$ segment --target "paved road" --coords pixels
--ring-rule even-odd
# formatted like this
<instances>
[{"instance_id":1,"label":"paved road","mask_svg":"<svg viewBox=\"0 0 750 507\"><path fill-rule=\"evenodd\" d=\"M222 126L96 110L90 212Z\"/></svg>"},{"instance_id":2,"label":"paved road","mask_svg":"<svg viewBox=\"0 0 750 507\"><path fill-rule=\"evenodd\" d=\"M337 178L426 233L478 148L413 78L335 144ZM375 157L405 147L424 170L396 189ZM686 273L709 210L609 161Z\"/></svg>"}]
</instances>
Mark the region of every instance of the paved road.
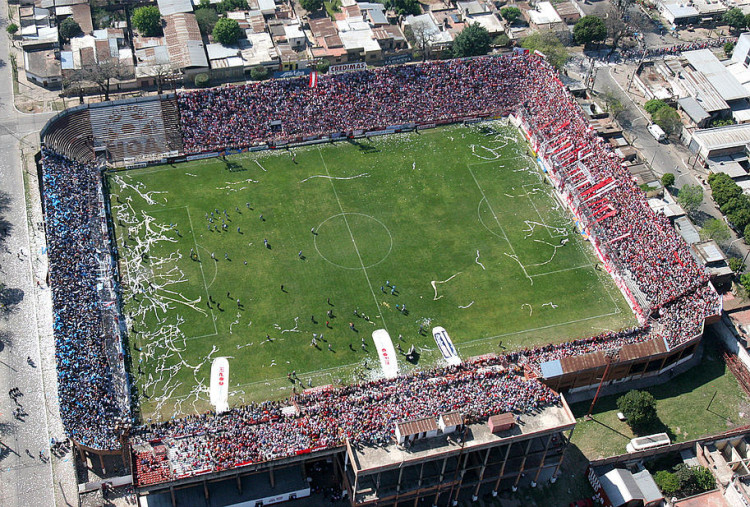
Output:
<instances>
[{"instance_id":1,"label":"paved road","mask_svg":"<svg viewBox=\"0 0 750 507\"><path fill-rule=\"evenodd\" d=\"M669 172L676 176L675 187L679 189L687 184L704 186L704 201L700 208L703 219L714 218L723 220L722 215L715 205L710 195L710 189L705 181L707 174L706 170L694 164L695 159L692 153L680 142L659 143L648 132L647 127L650 122L647 116L637 105L627 90L628 77L634 72L635 65L621 65L599 66L596 71L595 88L596 92L611 92L617 96L625 108L618 119L625 130L631 134L632 143L641 153L644 159L651 164L658 177ZM750 248L733 232L730 242L732 255L745 257L750 252Z\"/></svg>"},{"instance_id":2,"label":"paved road","mask_svg":"<svg viewBox=\"0 0 750 507\"><path fill-rule=\"evenodd\" d=\"M76 505L75 480L70 453L64 460L49 460L49 435L61 436L57 406L53 350L51 346L49 289L38 287L32 269L39 253L38 241L44 239L35 224L42 219L38 207L38 195L26 199L21 149L26 158L33 157L33 142L41 128L51 115L29 115L18 112L13 106L11 65L8 56L8 40L3 36L0 41L0 169L0 218L7 227L5 234L0 233L0 282L10 289L16 302L0 319L0 505L10 507ZM27 416L17 419L12 412L18 407L8 394L11 387L18 387L23 394L18 400ZM7 2L0 5L1 34L7 21ZM30 230L27 217L30 212L35 217ZM46 460L39 459L40 449L44 451ZM43 281L44 273L38 273Z\"/></svg>"}]
</instances>

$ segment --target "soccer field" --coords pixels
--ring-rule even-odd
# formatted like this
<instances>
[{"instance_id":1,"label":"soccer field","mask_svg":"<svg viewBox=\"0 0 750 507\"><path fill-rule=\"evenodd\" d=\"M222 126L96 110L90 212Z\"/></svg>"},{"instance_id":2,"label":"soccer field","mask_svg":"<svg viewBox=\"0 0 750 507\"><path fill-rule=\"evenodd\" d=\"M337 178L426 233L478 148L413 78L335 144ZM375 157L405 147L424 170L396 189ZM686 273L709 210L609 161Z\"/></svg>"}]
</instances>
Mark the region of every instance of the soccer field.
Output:
<instances>
[{"instance_id":1,"label":"soccer field","mask_svg":"<svg viewBox=\"0 0 750 507\"><path fill-rule=\"evenodd\" d=\"M379 364L370 334L383 327L404 352L413 344L420 354L419 368L438 364L441 357L430 331L435 325L446 328L462 358L586 336L637 323L625 301L605 272L595 269L596 260L588 243L577 233L570 215L557 201L517 131L499 121L279 151L250 154L108 173L108 181L125 290L125 312L132 324L130 343L143 420L209 409L207 392L211 359L227 355L230 365L230 404L290 396L293 387L286 374L294 370L307 387L378 376ZM403 372L413 366L402 357L398 359ZM322 337L312 347L313 332Z\"/></svg>"}]
</instances>

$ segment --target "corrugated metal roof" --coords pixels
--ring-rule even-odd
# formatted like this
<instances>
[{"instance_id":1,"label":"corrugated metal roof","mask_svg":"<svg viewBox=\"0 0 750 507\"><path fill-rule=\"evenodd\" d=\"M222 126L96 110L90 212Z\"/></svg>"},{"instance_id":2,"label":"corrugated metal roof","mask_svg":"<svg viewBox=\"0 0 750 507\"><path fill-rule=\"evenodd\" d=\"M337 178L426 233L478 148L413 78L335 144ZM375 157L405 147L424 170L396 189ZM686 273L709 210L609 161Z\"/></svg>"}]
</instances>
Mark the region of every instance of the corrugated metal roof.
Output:
<instances>
[{"instance_id":1,"label":"corrugated metal roof","mask_svg":"<svg viewBox=\"0 0 750 507\"><path fill-rule=\"evenodd\" d=\"M193 5L191 0L157 0L159 10L162 16L179 13L189 13L193 12Z\"/></svg>"},{"instance_id":2,"label":"corrugated metal roof","mask_svg":"<svg viewBox=\"0 0 750 507\"><path fill-rule=\"evenodd\" d=\"M600 351L593 352L577 356L572 356L561 358L560 363L564 373L579 371L600 367L606 364L604 352Z\"/></svg>"},{"instance_id":3,"label":"corrugated metal roof","mask_svg":"<svg viewBox=\"0 0 750 507\"><path fill-rule=\"evenodd\" d=\"M701 73L684 69L681 73L678 81L707 113L729 110L729 106L722 96L712 84L708 77Z\"/></svg>"},{"instance_id":4,"label":"corrugated metal roof","mask_svg":"<svg viewBox=\"0 0 750 507\"><path fill-rule=\"evenodd\" d=\"M454 411L456 412L452 412L441 414L442 421L445 426L458 426L463 424L463 417L460 412Z\"/></svg>"},{"instance_id":5,"label":"corrugated metal roof","mask_svg":"<svg viewBox=\"0 0 750 507\"><path fill-rule=\"evenodd\" d=\"M747 172L740 163L732 160L715 162L709 159L708 167L711 172L727 174L731 179L747 176Z\"/></svg>"},{"instance_id":6,"label":"corrugated metal roof","mask_svg":"<svg viewBox=\"0 0 750 507\"><path fill-rule=\"evenodd\" d=\"M619 357L619 362L633 360L665 352L667 351L667 349L663 339L659 338L654 338L650 340L638 343L624 345L620 350Z\"/></svg>"},{"instance_id":7,"label":"corrugated metal roof","mask_svg":"<svg viewBox=\"0 0 750 507\"><path fill-rule=\"evenodd\" d=\"M164 31L171 62L178 68L208 68L208 61L199 28L194 13L178 13L165 16L166 25Z\"/></svg>"},{"instance_id":8,"label":"corrugated metal roof","mask_svg":"<svg viewBox=\"0 0 750 507\"><path fill-rule=\"evenodd\" d=\"M750 143L750 124L739 124L722 127L699 130L693 133L693 140L699 144L702 150L712 151L726 148L743 146Z\"/></svg>"},{"instance_id":9,"label":"corrugated metal roof","mask_svg":"<svg viewBox=\"0 0 750 507\"><path fill-rule=\"evenodd\" d=\"M710 116L697 100L693 97L685 97L687 98L678 99L678 103L680 107L691 119L694 123L698 124L711 117Z\"/></svg>"},{"instance_id":10,"label":"corrugated metal roof","mask_svg":"<svg viewBox=\"0 0 750 507\"><path fill-rule=\"evenodd\" d=\"M687 217L681 217L675 220L675 227L680 234L683 238L688 244L693 244L699 242L700 238L699 234L697 230Z\"/></svg>"},{"instance_id":11,"label":"corrugated metal roof","mask_svg":"<svg viewBox=\"0 0 750 507\"><path fill-rule=\"evenodd\" d=\"M426 418L417 419L409 421L405 421L396 423L399 432L402 436L406 436L431 431L436 431L438 428L434 417L424 417Z\"/></svg>"},{"instance_id":12,"label":"corrugated metal roof","mask_svg":"<svg viewBox=\"0 0 750 507\"><path fill-rule=\"evenodd\" d=\"M563 371L560 360L551 360L553 361L548 361L541 364L541 369L542 377L547 379L562 375Z\"/></svg>"},{"instance_id":13,"label":"corrugated metal roof","mask_svg":"<svg viewBox=\"0 0 750 507\"><path fill-rule=\"evenodd\" d=\"M706 49L690 51L682 53L690 65L705 75L724 100L729 101L746 98L750 95L739 82L716 57L710 50Z\"/></svg>"}]
</instances>

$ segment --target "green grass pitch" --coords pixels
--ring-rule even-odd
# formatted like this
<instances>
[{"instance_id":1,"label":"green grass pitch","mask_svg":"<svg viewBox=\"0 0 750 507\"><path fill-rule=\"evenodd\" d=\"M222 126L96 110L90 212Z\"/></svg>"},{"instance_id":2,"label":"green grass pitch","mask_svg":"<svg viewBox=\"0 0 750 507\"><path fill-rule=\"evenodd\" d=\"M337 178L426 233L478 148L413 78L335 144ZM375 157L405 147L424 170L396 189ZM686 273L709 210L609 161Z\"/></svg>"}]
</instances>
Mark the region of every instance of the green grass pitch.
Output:
<instances>
[{"instance_id":1,"label":"green grass pitch","mask_svg":"<svg viewBox=\"0 0 750 507\"><path fill-rule=\"evenodd\" d=\"M211 359L226 355L230 362L230 404L285 397L293 390L286 374L294 370L306 386L345 382L376 376L379 365L370 333L384 327L405 352L413 344L421 354L419 367L438 364L441 357L430 332L433 326L445 326L462 358L512 349L586 336L636 323L626 303L606 273L596 269L592 249L576 232L571 217L554 197L518 132L500 121L280 151L251 154L109 173L112 208L125 286L125 313L130 316L133 365L144 419L208 410L207 391ZM313 333L324 335L317 348L311 346ZM414 367L401 357L402 370Z\"/></svg>"}]
</instances>

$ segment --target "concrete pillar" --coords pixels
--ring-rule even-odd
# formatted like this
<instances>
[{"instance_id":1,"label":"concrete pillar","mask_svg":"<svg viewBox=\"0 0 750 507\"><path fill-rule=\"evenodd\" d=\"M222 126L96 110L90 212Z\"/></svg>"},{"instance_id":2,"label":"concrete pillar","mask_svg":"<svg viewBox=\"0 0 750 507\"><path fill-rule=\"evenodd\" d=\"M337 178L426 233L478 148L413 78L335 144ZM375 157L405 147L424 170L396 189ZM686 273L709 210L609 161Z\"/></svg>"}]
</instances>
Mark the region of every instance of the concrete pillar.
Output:
<instances>
[{"instance_id":1,"label":"concrete pillar","mask_svg":"<svg viewBox=\"0 0 750 507\"><path fill-rule=\"evenodd\" d=\"M242 484L239 473L238 475L237 473L236 478L237 488L240 495L242 495Z\"/></svg>"},{"instance_id":2,"label":"concrete pillar","mask_svg":"<svg viewBox=\"0 0 750 507\"><path fill-rule=\"evenodd\" d=\"M175 487L171 486L169 487L170 491L172 506L175 507L176 507L177 504L176 501L174 488Z\"/></svg>"},{"instance_id":3,"label":"concrete pillar","mask_svg":"<svg viewBox=\"0 0 750 507\"><path fill-rule=\"evenodd\" d=\"M272 465L269 469L269 472L270 484L273 489L275 486L275 479L274 474L273 467Z\"/></svg>"},{"instance_id":4,"label":"concrete pillar","mask_svg":"<svg viewBox=\"0 0 750 507\"><path fill-rule=\"evenodd\" d=\"M481 485L485 472L490 453L493 448L488 448L483 461L478 480L476 488L474 494L472 498L476 501L476 496L477 498Z\"/></svg>"},{"instance_id":5,"label":"concrete pillar","mask_svg":"<svg viewBox=\"0 0 750 507\"><path fill-rule=\"evenodd\" d=\"M398 494L401 490L401 484L403 471L404 467L402 465L399 470L399 476L398 478L396 490Z\"/></svg>"},{"instance_id":6,"label":"concrete pillar","mask_svg":"<svg viewBox=\"0 0 750 507\"><path fill-rule=\"evenodd\" d=\"M102 470L103 474L107 474L106 469L103 459L103 455L99 454L98 453L99 463L100 461L100 466Z\"/></svg>"},{"instance_id":7,"label":"concrete pillar","mask_svg":"<svg viewBox=\"0 0 750 507\"><path fill-rule=\"evenodd\" d=\"M522 459L521 466L517 474L516 479L514 483L514 492L517 488L518 484L520 481L521 475L525 469L525 465L530 448L534 438L530 438L527 445Z\"/></svg>"},{"instance_id":8,"label":"concrete pillar","mask_svg":"<svg viewBox=\"0 0 750 507\"><path fill-rule=\"evenodd\" d=\"M421 463L421 464L419 477L417 489L421 489L422 486L423 476L424 462Z\"/></svg>"},{"instance_id":9,"label":"concrete pillar","mask_svg":"<svg viewBox=\"0 0 750 507\"><path fill-rule=\"evenodd\" d=\"M506 466L509 456L510 450L513 444L508 442L506 452L501 469L499 473L498 478L495 484L494 490L495 494L499 488Z\"/></svg>"},{"instance_id":10,"label":"concrete pillar","mask_svg":"<svg viewBox=\"0 0 750 507\"><path fill-rule=\"evenodd\" d=\"M208 501L209 497L209 492L207 486L207 481L205 480L203 480L202 485L203 483L204 496L207 501Z\"/></svg>"},{"instance_id":11,"label":"concrete pillar","mask_svg":"<svg viewBox=\"0 0 750 507\"><path fill-rule=\"evenodd\" d=\"M542 456L540 464L539 464L537 472L532 482L534 488L538 480L539 476L543 468L549 447L552 440L553 434L550 434L548 437L547 442L545 446L544 454Z\"/></svg>"}]
</instances>

